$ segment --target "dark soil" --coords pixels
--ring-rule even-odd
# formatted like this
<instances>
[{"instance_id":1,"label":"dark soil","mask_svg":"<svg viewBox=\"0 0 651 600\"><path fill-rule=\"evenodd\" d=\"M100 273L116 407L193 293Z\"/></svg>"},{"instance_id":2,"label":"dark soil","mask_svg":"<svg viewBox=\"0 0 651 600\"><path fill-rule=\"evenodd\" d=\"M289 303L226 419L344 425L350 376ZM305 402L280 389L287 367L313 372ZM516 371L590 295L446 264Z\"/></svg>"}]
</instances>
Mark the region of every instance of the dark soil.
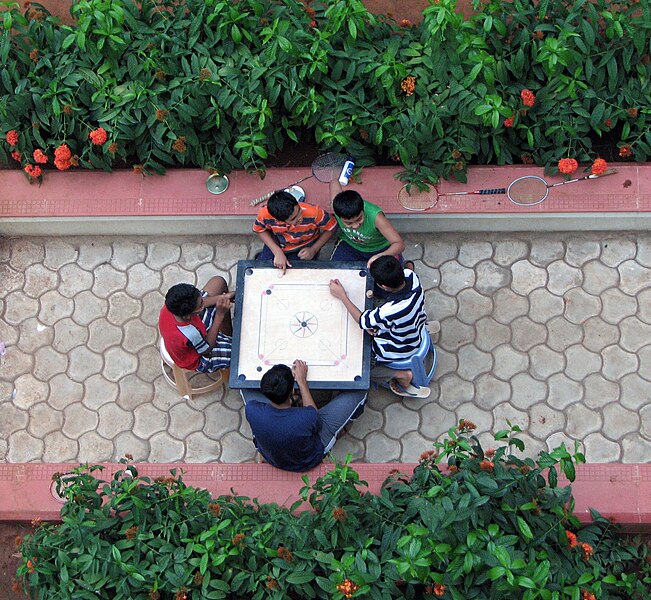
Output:
<instances>
[{"instance_id":1,"label":"dark soil","mask_svg":"<svg viewBox=\"0 0 651 600\"><path fill-rule=\"evenodd\" d=\"M17 537L21 538L32 531L30 524L10 522L8 523L0 523L0 600L24 600L29 599L27 595L21 592L16 592L12 589L16 574L16 571L20 563L20 554L16 544Z\"/></svg>"}]
</instances>

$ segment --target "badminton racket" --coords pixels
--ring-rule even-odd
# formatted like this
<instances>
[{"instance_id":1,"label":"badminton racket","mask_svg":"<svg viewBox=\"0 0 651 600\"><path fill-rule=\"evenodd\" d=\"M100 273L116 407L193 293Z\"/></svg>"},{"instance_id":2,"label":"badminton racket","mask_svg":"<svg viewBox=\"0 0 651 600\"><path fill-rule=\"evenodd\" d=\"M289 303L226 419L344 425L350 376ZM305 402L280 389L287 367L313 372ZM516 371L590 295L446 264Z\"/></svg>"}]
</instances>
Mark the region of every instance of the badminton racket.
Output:
<instances>
[{"instance_id":1,"label":"badminton racket","mask_svg":"<svg viewBox=\"0 0 651 600\"><path fill-rule=\"evenodd\" d=\"M485 189L463 192L446 192L440 193L433 187L426 191L417 191L413 193L408 190L406 185L401 188L398 193L398 201L404 208L414 211L424 211L434 207L442 196L479 195L491 195L506 194L510 201L519 206L532 206L543 202L547 197L551 188L589 179L594 179L616 173L616 169L610 169L601 174L592 174L566 181L549 184L541 177L532 175L524 176L515 180L506 188L499 188Z\"/></svg>"},{"instance_id":2,"label":"badminton racket","mask_svg":"<svg viewBox=\"0 0 651 600\"><path fill-rule=\"evenodd\" d=\"M323 183L328 183L343 176L344 166L348 172L354 165L353 159L349 155L340 153L330 152L318 156L311 165L311 175L304 177L285 187L286 188L292 185L296 185L312 177ZM277 190L272 191L251 201L251 206L259 205L269 199ZM346 164L350 162L350 165Z\"/></svg>"},{"instance_id":3,"label":"badminton racket","mask_svg":"<svg viewBox=\"0 0 651 600\"><path fill-rule=\"evenodd\" d=\"M617 169L610 169L601 174L592 174L577 178L552 184L548 184L545 180L540 177L531 175L522 177L515 180L508 186L506 193L508 197L514 204L522 206L529 206L536 205L542 202L547 198L550 189L556 187L585 180L598 178L616 173Z\"/></svg>"}]
</instances>

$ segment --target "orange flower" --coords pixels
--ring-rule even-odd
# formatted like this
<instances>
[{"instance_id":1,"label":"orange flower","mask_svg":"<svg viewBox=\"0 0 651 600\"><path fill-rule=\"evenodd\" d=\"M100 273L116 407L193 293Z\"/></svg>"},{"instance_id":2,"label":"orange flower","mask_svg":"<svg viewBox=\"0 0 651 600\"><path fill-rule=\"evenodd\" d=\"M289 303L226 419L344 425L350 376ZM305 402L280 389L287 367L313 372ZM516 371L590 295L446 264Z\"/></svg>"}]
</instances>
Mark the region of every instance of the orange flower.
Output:
<instances>
[{"instance_id":1,"label":"orange flower","mask_svg":"<svg viewBox=\"0 0 651 600\"><path fill-rule=\"evenodd\" d=\"M521 154L521 160L523 164L533 164L534 160L531 154L526 152Z\"/></svg>"},{"instance_id":2,"label":"orange flower","mask_svg":"<svg viewBox=\"0 0 651 600\"><path fill-rule=\"evenodd\" d=\"M168 111L163 109L160 109L156 110L156 119L159 121L164 121L168 114Z\"/></svg>"},{"instance_id":3,"label":"orange flower","mask_svg":"<svg viewBox=\"0 0 651 600\"><path fill-rule=\"evenodd\" d=\"M480 462L480 466L481 470L486 471L493 471L494 467L494 463L488 460L484 460Z\"/></svg>"},{"instance_id":4,"label":"orange flower","mask_svg":"<svg viewBox=\"0 0 651 600\"><path fill-rule=\"evenodd\" d=\"M590 593L586 590L581 590L581 600L596 600L596 596L594 594Z\"/></svg>"},{"instance_id":5,"label":"orange flower","mask_svg":"<svg viewBox=\"0 0 651 600\"><path fill-rule=\"evenodd\" d=\"M638 115L638 109L636 108L630 108L625 112L632 118L636 118Z\"/></svg>"},{"instance_id":6,"label":"orange flower","mask_svg":"<svg viewBox=\"0 0 651 600\"><path fill-rule=\"evenodd\" d=\"M269 576L267 576L266 585L267 588L271 590L278 590L280 586L276 580Z\"/></svg>"},{"instance_id":7,"label":"orange flower","mask_svg":"<svg viewBox=\"0 0 651 600\"><path fill-rule=\"evenodd\" d=\"M28 572L31 574L35 573L35 568L37 560L36 557L32 557L32 559L27 561Z\"/></svg>"},{"instance_id":8,"label":"orange flower","mask_svg":"<svg viewBox=\"0 0 651 600\"><path fill-rule=\"evenodd\" d=\"M619 156L625 158L625 157L629 157L633 154L631 146L627 144L619 148Z\"/></svg>"},{"instance_id":9,"label":"orange flower","mask_svg":"<svg viewBox=\"0 0 651 600\"><path fill-rule=\"evenodd\" d=\"M198 586L202 584L203 581L203 577L199 571L196 571L193 577L193 583Z\"/></svg>"},{"instance_id":10,"label":"orange flower","mask_svg":"<svg viewBox=\"0 0 651 600\"><path fill-rule=\"evenodd\" d=\"M344 579L344 581L336 586L337 590L347 598L351 598L354 594L354 593L360 589L360 586L356 584L349 579Z\"/></svg>"},{"instance_id":11,"label":"orange flower","mask_svg":"<svg viewBox=\"0 0 651 600\"><path fill-rule=\"evenodd\" d=\"M313 29L317 27L318 24L316 20L311 20L308 26L310 28L308 29Z\"/></svg>"},{"instance_id":12,"label":"orange flower","mask_svg":"<svg viewBox=\"0 0 651 600\"><path fill-rule=\"evenodd\" d=\"M427 462L434 461L437 457L438 459L438 454L436 451L432 450L429 450L422 452L419 458L420 463L421 462Z\"/></svg>"},{"instance_id":13,"label":"orange flower","mask_svg":"<svg viewBox=\"0 0 651 600\"><path fill-rule=\"evenodd\" d=\"M108 147L108 152L112 154L114 154L117 152L118 148L118 144L114 142L112 142Z\"/></svg>"},{"instance_id":14,"label":"orange flower","mask_svg":"<svg viewBox=\"0 0 651 600\"><path fill-rule=\"evenodd\" d=\"M73 108L71 105L67 104L65 106L64 104L63 110L64 114L68 115L68 116L72 114L73 110Z\"/></svg>"},{"instance_id":15,"label":"orange flower","mask_svg":"<svg viewBox=\"0 0 651 600\"><path fill-rule=\"evenodd\" d=\"M412 26L412 22L408 19L402 19L399 24L399 26L403 28L407 28Z\"/></svg>"},{"instance_id":16,"label":"orange flower","mask_svg":"<svg viewBox=\"0 0 651 600\"><path fill-rule=\"evenodd\" d=\"M71 164L71 160L57 159L55 157L54 163L55 167L59 170L64 171L70 168Z\"/></svg>"},{"instance_id":17,"label":"orange flower","mask_svg":"<svg viewBox=\"0 0 651 600\"><path fill-rule=\"evenodd\" d=\"M416 85L416 78L413 76L407 76L402 80L401 85L401 89L404 91L406 96L410 96L413 95Z\"/></svg>"},{"instance_id":18,"label":"orange flower","mask_svg":"<svg viewBox=\"0 0 651 600\"><path fill-rule=\"evenodd\" d=\"M132 526L125 531L125 538L128 540L136 539L135 538L138 531L138 527L136 526Z\"/></svg>"},{"instance_id":19,"label":"orange flower","mask_svg":"<svg viewBox=\"0 0 651 600\"><path fill-rule=\"evenodd\" d=\"M19 136L18 132L14 130L11 130L6 133L5 139L10 146L16 146L19 140Z\"/></svg>"},{"instance_id":20,"label":"orange flower","mask_svg":"<svg viewBox=\"0 0 651 600\"><path fill-rule=\"evenodd\" d=\"M504 126L509 128L513 126L514 121L514 117L509 117L504 120Z\"/></svg>"},{"instance_id":21,"label":"orange flower","mask_svg":"<svg viewBox=\"0 0 651 600\"><path fill-rule=\"evenodd\" d=\"M185 153L187 149L185 136L180 136L180 137L176 139L172 145L172 148L177 152L181 153Z\"/></svg>"},{"instance_id":22,"label":"orange flower","mask_svg":"<svg viewBox=\"0 0 651 600\"><path fill-rule=\"evenodd\" d=\"M462 153L457 149L456 149L451 152L451 157L455 159L457 159L461 157L462 155Z\"/></svg>"},{"instance_id":23,"label":"orange flower","mask_svg":"<svg viewBox=\"0 0 651 600\"><path fill-rule=\"evenodd\" d=\"M175 600L187 600L188 597L187 592L187 588L183 587L182 586L178 592L177 592L175 596Z\"/></svg>"},{"instance_id":24,"label":"orange flower","mask_svg":"<svg viewBox=\"0 0 651 600\"><path fill-rule=\"evenodd\" d=\"M235 534L232 540L232 545L236 546L240 544L244 541L245 537L245 535L241 533L236 533L238 534Z\"/></svg>"},{"instance_id":25,"label":"orange flower","mask_svg":"<svg viewBox=\"0 0 651 600\"><path fill-rule=\"evenodd\" d=\"M33 153L33 157L36 163L45 164L48 162L48 158L42 150L38 149L36 149Z\"/></svg>"},{"instance_id":26,"label":"orange flower","mask_svg":"<svg viewBox=\"0 0 651 600\"><path fill-rule=\"evenodd\" d=\"M560 173L567 174L571 174L575 172L578 167L578 163L575 159L571 158L564 158L559 160L558 165L558 169Z\"/></svg>"},{"instance_id":27,"label":"orange flower","mask_svg":"<svg viewBox=\"0 0 651 600\"><path fill-rule=\"evenodd\" d=\"M484 456L488 458L492 458L496 454L496 450L494 449L488 449L484 451Z\"/></svg>"},{"instance_id":28,"label":"orange flower","mask_svg":"<svg viewBox=\"0 0 651 600\"><path fill-rule=\"evenodd\" d=\"M11 154L11 157L15 160L19 162L21 161L21 156L19 152L15 151L14 150Z\"/></svg>"},{"instance_id":29,"label":"orange flower","mask_svg":"<svg viewBox=\"0 0 651 600\"><path fill-rule=\"evenodd\" d=\"M103 145L107 141L108 137L106 130L101 127L99 127L89 133L89 137L94 145Z\"/></svg>"},{"instance_id":30,"label":"orange flower","mask_svg":"<svg viewBox=\"0 0 651 600\"><path fill-rule=\"evenodd\" d=\"M544 39L545 35L543 31L539 30L538 30L534 32L534 35L533 35L535 39L540 40Z\"/></svg>"},{"instance_id":31,"label":"orange flower","mask_svg":"<svg viewBox=\"0 0 651 600\"><path fill-rule=\"evenodd\" d=\"M446 587L444 584L435 583L426 586L425 589L426 594L438 596L440 597L444 594Z\"/></svg>"},{"instance_id":32,"label":"orange flower","mask_svg":"<svg viewBox=\"0 0 651 600\"><path fill-rule=\"evenodd\" d=\"M305 12L308 13L306 14L312 18L315 16L316 12L316 11L314 8L310 7L305 7Z\"/></svg>"},{"instance_id":33,"label":"orange flower","mask_svg":"<svg viewBox=\"0 0 651 600\"><path fill-rule=\"evenodd\" d=\"M470 431L475 430L477 426L474 422L468 420L462 419L459 422L458 426L458 430L465 430Z\"/></svg>"},{"instance_id":34,"label":"orange flower","mask_svg":"<svg viewBox=\"0 0 651 600\"><path fill-rule=\"evenodd\" d=\"M604 123L605 126L609 128L612 126L612 120L610 119L606 119Z\"/></svg>"},{"instance_id":35,"label":"orange flower","mask_svg":"<svg viewBox=\"0 0 651 600\"><path fill-rule=\"evenodd\" d=\"M54 152L55 158L61 160L69 160L72 155L70 148L66 144L62 144L56 148Z\"/></svg>"},{"instance_id":36,"label":"orange flower","mask_svg":"<svg viewBox=\"0 0 651 600\"><path fill-rule=\"evenodd\" d=\"M155 74L156 79L159 81L165 81L166 77L166 73L162 69L158 69Z\"/></svg>"},{"instance_id":37,"label":"orange flower","mask_svg":"<svg viewBox=\"0 0 651 600\"><path fill-rule=\"evenodd\" d=\"M140 174L140 175L144 174L145 170L143 165L141 164L137 164L133 166L133 172L136 174Z\"/></svg>"},{"instance_id":38,"label":"orange flower","mask_svg":"<svg viewBox=\"0 0 651 600\"><path fill-rule=\"evenodd\" d=\"M159 592L155 590L151 590L149 594L149 596L150 600L159 600L160 598L160 594Z\"/></svg>"},{"instance_id":39,"label":"orange flower","mask_svg":"<svg viewBox=\"0 0 651 600\"><path fill-rule=\"evenodd\" d=\"M32 49L29 55L29 57L32 61L36 63L38 60L39 53L38 49Z\"/></svg>"},{"instance_id":40,"label":"orange flower","mask_svg":"<svg viewBox=\"0 0 651 600\"><path fill-rule=\"evenodd\" d=\"M565 532L568 542L569 547L572 548L576 547L578 543L576 534L568 530L565 530Z\"/></svg>"},{"instance_id":41,"label":"orange flower","mask_svg":"<svg viewBox=\"0 0 651 600\"><path fill-rule=\"evenodd\" d=\"M37 178L41 176L42 172L40 167L30 164L29 164L24 167L25 172L32 178Z\"/></svg>"},{"instance_id":42,"label":"orange flower","mask_svg":"<svg viewBox=\"0 0 651 600\"><path fill-rule=\"evenodd\" d=\"M520 94L522 101L524 105L530 107L534 106L535 102L535 95L531 91L527 89L523 89Z\"/></svg>"},{"instance_id":43,"label":"orange flower","mask_svg":"<svg viewBox=\"0 0 651 600\"><path fill-rule=\"evenodd\" d=\"M214 516L219 516L221 512L221 508L220 504L212 503L208 505L208 508L213 515Z\"/></svg>"},{"instance_id":44,"label":"orange flower","mask_svg":"<svg viewBox=\"0 0 651 600\"><path fill-rule=\"evenodd\" d=\"M590 557L594 555L594 550L590 544L584 542L580 542L579 545L581 547L583 554L583 560L588 561Z\"/></svg>"},{"instance_id":45,"label":"orange flower","mask_svg":"<svg viewBox=\"0 0 651 600\"><path fill-rule=\"evenodd\" d=\"M332 516L334 520L340 522L344 522L347 518L347 514L346 510L340 507L335 507L332 512Z\"/></svg>"},{"instance_id":46,"label":"orange flower","mask_svg":"<svg viewBox=\"0 0 651 600\"><path fill-rule=\"evenodd\" d=\"M199 78L201 80L205 80L211 77L211 72L210 70L206 68L202 68L200 71Z\"/></svg>"},{"instance_id":47,"label":"orange flower","mask_svg":"<svg viewBox=\"0 0 651 600\"><path fill-rule=\"evenodd\" d=\"M463 170L465 163L462 161L457 161L453 166L454 169L457 170Z\"/></svg>"},{"instance_id":48,"label":"orange flower","mask_svg":"<svg viewBox=\"0 0 651 600\"><path fill-rule=\"evenodd\" d=\"M606 171L607 167L607 162L601 158L596 158L591 168L591 173L595 175L601 175Z\"/></svg>"},{"instance_id":49,"label":"orange flower","mask_svg":"<svg viewBox=\"0 0 651 600\"><path fill-rule=\"evenodd\" d=\"M293 560L293 554L288 549L283 546L279 546L277 550L278 557L287 561L288 562L292 562Z\"/></svg>"}]
</instances>

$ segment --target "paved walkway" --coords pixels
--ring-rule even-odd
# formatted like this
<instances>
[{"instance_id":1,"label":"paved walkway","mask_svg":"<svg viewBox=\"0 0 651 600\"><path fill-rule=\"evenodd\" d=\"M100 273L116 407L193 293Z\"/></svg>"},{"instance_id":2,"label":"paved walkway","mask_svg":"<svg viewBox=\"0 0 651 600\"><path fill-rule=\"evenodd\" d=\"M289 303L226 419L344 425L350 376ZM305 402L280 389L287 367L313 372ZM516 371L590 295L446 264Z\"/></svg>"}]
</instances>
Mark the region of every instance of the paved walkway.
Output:
<instances>
[{"instance_id":1,"label":"paved walkway","mask_svg":"<svg viewBox=\"0 0 651 600\"><path fill-rule=\"evenodd\" d=\"M336 445L334 454L371 462L412 461L461 417L475 422L483 439L510 421L522 427L528 455L569 438L583 441L589 462L646 462L651 454L651 234L457 235L409 235L406 256L416 259L416 269L427 290L429 316L440 320L439 366L430 400L401 400L384 391L372 391L366 412ZM233 282L237 260L251 258L260 245L254 238L222 236L188 239L25 238L0 240L0 338L7 348L0 367L0 461L110 461L130 452L137 461L244 462L254 458L250 435L237 391L222 391L186 402L163 380L156 346L158 313L168 286L185 280L200 285L217 273Z\"/></svg>"}]
</instances>

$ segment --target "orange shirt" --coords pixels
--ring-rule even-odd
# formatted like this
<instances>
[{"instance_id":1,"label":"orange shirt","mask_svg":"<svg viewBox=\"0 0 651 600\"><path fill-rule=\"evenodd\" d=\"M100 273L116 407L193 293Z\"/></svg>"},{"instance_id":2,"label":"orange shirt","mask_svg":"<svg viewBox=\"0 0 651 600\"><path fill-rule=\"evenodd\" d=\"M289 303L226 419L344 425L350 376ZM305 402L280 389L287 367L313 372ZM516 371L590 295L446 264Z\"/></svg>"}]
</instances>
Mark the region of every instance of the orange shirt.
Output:
<instances>
[{"instance_id":1,"label":"orange shirt","mask_svg":"<svg viewBox=\"0 0 651 600\"><path fill-rule=\"evenodd\" d=\"M279 246L286 252L292 252L317 240L323 231L333 231L337 225L335 218L318 206L300 202L298 204L301 210L301 219L297 224L291 225L276 219L270 214L266 206L259 210L252 230L258 234L268 230L274 235Z\"/></svg>"}]
</instances>

